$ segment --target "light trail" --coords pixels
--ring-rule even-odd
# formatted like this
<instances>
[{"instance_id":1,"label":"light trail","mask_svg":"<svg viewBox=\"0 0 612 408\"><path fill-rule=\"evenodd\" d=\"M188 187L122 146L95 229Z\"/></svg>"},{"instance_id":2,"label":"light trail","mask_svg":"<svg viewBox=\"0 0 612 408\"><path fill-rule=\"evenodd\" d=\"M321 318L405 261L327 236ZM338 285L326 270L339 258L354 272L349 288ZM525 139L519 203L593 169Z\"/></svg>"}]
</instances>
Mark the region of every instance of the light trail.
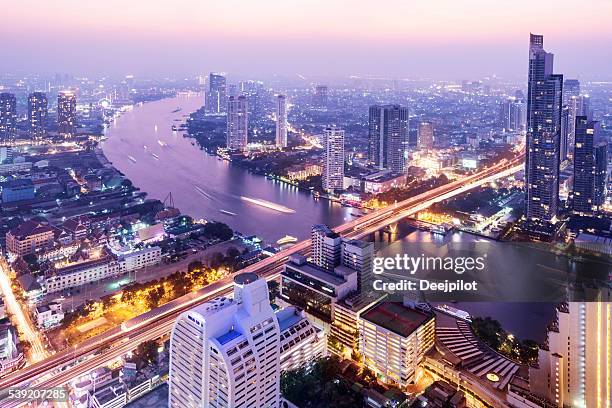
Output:
<instances>
[{"instance_id":1,"label":"light trail","mask_svg":"<svg viewBox=\"0 0 612 408\"><path fill-rule=\"evenodd\" d=\"M39 335L37 330L28 316L24 312L14 294L11 285L8 266L4 260L0 264L0 288L4 296L4 300L8 310L13 316L19 331L25 339L31 346L30 358L31 362L38 362L49 356Z\"/></svg>"},{"instance_id":2,"label":"light trail","mask_svg":"<svg viewBox=\"0 0 612 408\"><path fill-rule=\"evenodd\" d=\"M244 196L240 196L240 199L259 206L270 209L280 212L287 213L295 213L295 210L292 209L279 204L264 200L260 199L252 198Z\"/></svg>"}]
</instances>

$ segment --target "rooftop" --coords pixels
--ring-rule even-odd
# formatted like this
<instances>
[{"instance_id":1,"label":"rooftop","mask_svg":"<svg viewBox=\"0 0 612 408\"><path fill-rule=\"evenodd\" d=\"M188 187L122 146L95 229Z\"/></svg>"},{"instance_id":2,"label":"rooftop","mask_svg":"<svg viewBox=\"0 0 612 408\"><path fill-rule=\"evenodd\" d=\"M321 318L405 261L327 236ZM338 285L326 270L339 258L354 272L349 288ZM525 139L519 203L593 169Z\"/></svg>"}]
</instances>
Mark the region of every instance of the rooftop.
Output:
<instances>
[{"instance_id":1,"label":"rooftop","mask_svg":"<svg viewBox=\"0 0 612 408\"><path fill-rule=\"evenodd\" d=\"M362 314L362 318L381 327L391 331L403 337L407 337L425 323L433 318L434 314L428 314L408 307L399 302L382 302L371 308Z\"/></svg>"},{"instance_id":2,"label":"rooftop","mask_svg":"<svg viewBox=\"0 0 612 408\"><path fill-rule=\"evenodd\" d=\"M224 334L218 337L217 336L217 341L222 345L226 344L235 339L239 338L242 334L232 329L231 330Z\"/></svg>"}]
</instances>

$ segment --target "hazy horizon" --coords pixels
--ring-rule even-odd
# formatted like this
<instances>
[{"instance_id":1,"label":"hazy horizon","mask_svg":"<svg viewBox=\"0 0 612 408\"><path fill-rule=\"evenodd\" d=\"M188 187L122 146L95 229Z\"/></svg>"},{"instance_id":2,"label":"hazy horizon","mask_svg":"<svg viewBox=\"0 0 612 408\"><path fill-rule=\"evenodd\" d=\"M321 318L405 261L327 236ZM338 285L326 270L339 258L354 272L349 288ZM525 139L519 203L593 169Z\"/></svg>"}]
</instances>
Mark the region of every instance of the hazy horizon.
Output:
<instances>
[{"instance_id":1,"label":"hazy horizon","mask_svg":"<svg viewBox=\"0 0 612 408\"><path fill-rule=\"evenodd\" d=\"M4 7L0 34L4 40L0 69L4 72L61 72L97 75L182 76L211 71L222 71L245 76L314 76L345 77L351 75L370 75L394 78L472 79L494 75L507 80L520 80L526 76L529 31L545 35L545 48L555 54L555 70L569 78L593 79L612 79L609 68L612 64L612 29L606 20L612 13L612 1L594 0L578 6L567 0L532 2L517 0L510 5L481 0L387 1L383 5L336 0L311 0L300 6L298 2L263 0L256 2L178 0L172 3L157 0L122 2L115 0L103 2L84 2L73 0L46 2L26 0Z\"/></svg>"}]
</instances>

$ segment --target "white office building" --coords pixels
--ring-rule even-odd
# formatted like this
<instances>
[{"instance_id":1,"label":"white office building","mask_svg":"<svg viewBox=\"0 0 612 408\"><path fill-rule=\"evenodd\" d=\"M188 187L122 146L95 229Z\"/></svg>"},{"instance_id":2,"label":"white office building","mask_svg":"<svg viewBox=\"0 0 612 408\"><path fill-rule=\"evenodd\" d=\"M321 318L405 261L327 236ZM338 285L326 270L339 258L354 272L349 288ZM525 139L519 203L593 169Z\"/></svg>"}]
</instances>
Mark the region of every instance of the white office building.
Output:
<instances>
[{"instance_id":1,"label":"white office building","mask_svg":"<svg viewBox=\"0 0 612 408\"><path fill-rule=\"evenodd\" d=\"M227 107L227 114L226 147L232 150L245 150L248 142L248 104L245 96L242 95L237 97L231 96L228 98Z\"/></svg>"},{"instance_id":2,"label":"white office building","mask_svg":"<svg viewBox=\"0 0 612 408\"><path fill-rule=\"evenodd\" d=\"M322 183L323 189L329 192L343 189L344 173L344 139L345 131L332 125L324 130L324 142L323 146L324 150L323 158L324 164Z\"/></svg>"},{"instance_id":3,"label":"white office building","mask_svg":"<svg viewBox=\"0 0 612 408\"><path fill-rule=\"evenodd\" d=\"M277 408L280 403L280 373L282 368L295 368L323 354L322 336L298 310L290 307L275 314L270 305L266 281L251 273L244 273L234 277L234 299L219 298L184 313L177 320L171 334L169 395L169 407L174 408Z\"/></svg>"}]
</instances>

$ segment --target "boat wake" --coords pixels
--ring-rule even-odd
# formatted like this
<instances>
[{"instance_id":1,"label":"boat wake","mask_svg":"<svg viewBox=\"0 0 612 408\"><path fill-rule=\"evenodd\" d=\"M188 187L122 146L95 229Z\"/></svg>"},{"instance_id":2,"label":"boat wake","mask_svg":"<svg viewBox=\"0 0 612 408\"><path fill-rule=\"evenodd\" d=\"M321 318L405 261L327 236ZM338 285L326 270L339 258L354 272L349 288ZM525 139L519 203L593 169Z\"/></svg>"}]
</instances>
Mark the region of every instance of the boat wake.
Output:
<instances>
[{"instance_id":1,"label":"boat wake","mask_svg":"<svg viewBox=\"0 0 612 408\"><path fill-rule=\"evenodd\" d=\"M248 197L240 196L240 199L247 202L266 208L274 210L279 212L286 213L293 213L297 212L293 209L265 200Z\"/></svg>"},{"instance_id":2,"label":"boat wake","mask_svg":"<svg viewBox=\"0 0 612 408\"><path fill-rule=\"evenodd\" d=\"M213 196L209 194L200 187L198 185L194 185L194 189L199 193L206 198L211 199L211 200L215 198Z\"/></svg>"}]
</instances>

